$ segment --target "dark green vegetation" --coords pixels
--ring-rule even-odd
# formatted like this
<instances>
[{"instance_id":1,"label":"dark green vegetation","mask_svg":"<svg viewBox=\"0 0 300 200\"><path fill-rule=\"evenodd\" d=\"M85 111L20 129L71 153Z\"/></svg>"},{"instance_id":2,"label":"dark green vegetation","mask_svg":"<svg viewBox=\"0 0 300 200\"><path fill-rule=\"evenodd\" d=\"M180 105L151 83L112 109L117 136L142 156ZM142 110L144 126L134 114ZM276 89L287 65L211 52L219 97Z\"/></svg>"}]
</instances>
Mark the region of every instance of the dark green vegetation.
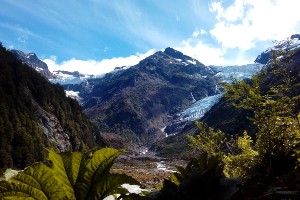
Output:
<instances>
[{"instance_id":1,"label":"dark green vegetation","mask_svg":"<svg viewBox=\"0 0 300 200\"><path fill-rule=\"evenodd\" d=\"M9 180L0 182L0 199L36 199L43 200L76 199L80 200L97 199L101 200L110 195L115 194L121 194L123 196L128 198L128 191L120 186L125 183L132 184L139 184L134 179L124 174L113 174L109 172L114 161L121 153L121 151L109 148L105 148L98 151L89 151L85 153L76 152L70 153L62 153L58 154L50 150L48 152L48 158L44 163L40 162L34 164L30 166L23 171L18 173L16 176Z\"/></svg>"},{"instance_id":2,"label":"dark green vegetation","mask_svg":"<svg viewBox=\"0 0 300 200\"><path fill-rule=\"evenodd\" d=\"M87 114L94 123L104 131L116 133L120 135L128 141L131 141L136 144L148 145L164 137L163 128L169 126L176 119L176 115L189 106L194 101L193 97L198 100L206 96L220 93L215 89L220 79L214 76L216 72L209 67L204 66L202 63L171 48L167 48L164 52L160 51L149 57L141 61L140 63L125 70L121 70L107 74L102 79L94 79L80 85L81 86L65 86L73 90L80 90L80 94L83 99L83 106Z\"/></svg>"},{"instance_id":3,"label":"dark green vegetation","mask_svg":"<svg viewBox=\"0 0 300 200\"><path fill-rule=\"evenodd\" d=\"M86 117L77 101L66 97L64 90L61 86L52 84L33 69L24 64L20 61L11 53L1 46L0 49L0 159L0 168L5 167L15 167L22 168L38 160L42 160L45 156L44 147L50 147L58 151L75 150L86 150L101 144L100 138L96 130Z\"/></svg>"}]
</instances>

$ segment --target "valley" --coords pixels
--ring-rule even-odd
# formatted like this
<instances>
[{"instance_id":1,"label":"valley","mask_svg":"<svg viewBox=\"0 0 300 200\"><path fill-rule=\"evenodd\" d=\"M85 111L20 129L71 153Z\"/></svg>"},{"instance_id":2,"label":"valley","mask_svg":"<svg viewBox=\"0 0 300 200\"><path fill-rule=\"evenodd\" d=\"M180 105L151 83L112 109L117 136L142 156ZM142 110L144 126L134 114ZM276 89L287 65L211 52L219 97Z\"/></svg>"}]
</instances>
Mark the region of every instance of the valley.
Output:
<instances>
[{"instance_id":1,"label":"valley","mask_svg":"<svg viewBox=\"0 0 300 200\"><path fill-rule=\"evenodd\" d=\"M0 196L0 200L28 199L43 200L245 200L289 200L300 199L300 0L211 0L207 1L197 0L178 1L164 0L84 0L44 1L38 0L24 1L0 0Z\"/></svg>"},{"instance_id":2,"label":"valley","mask_svg":"<svg viewBox=\"0 0 300 200\"><path fill-rule=\"evenodd\" d=\"M222 157L225 166L233 167L227 163L237 155L230 153L232 147L237 152L245 153L254 152L252 156L258 151L266 157L270 155L257 147L254 151L250 144L265 124L261 124L255 117L263 109L261 121L282 111L274 110L266 117L264 112L276 102L282 106L275 109L285 109L283 118L274 116L273 121L282 120L293 138L297 129L296 119L299 112L299 51L300 37L294 34L291 38L291 47L284 43L257 56L256 63L240 66L206 66L197 60L169 47L142 60L134 66L116 69L109 73L96 76L64 71L50 72L44 62L38 59L34 53L27 54L17 50L8 51L2 49L3 70L5 66L12 79L2 83L3 87L0 91L4 100L0 105L2 109L0 125L6 123L11 119L16 125L3 126L1 130L5 135L1 140L4 145L0 152L4 155L1 167L23 167L45 158L44 154L31 154L33 149L52 148L59 152L72 151L85 151L95 148L111 147L126 150L116 160L111 169L112 173L125 174L137 180L143 188L151 191L166 186L164 181L179 172L186 176L184 170L188 170L192 166L203 169L196 157L203 156L201 148L208 144L215 145L221 136L217 134L225 134L226 145L218 152ZM275 145L273 154L283 151L288 155L280 155L274 159L287 159L285 168L273 172L279 177L293 166L289 147L277 150ZM287 66L281 56L271 59L270 53L284 47L285 44L294 54ZM276 135L283 143L293 139L296 147L298 140L294 138L285 139L285 135ZM237 108L238 102L242 102L246 99L250 101L248 107ZM19 95L25 96L25 105L13 99ZM210 167L210 161L215 155L210 155L203 166ZM11 85L15 89L6 97L7 88ZM18 149L17 144L27 144L26 148ZM284 92L285 97L277 96L274 92ZM239 145L251 149L246 151L239 150ZM211 129L201 127L201 122L205 122ZM286 75L281 66L290 68ZM216 138L209 138L217 129ZM269 95L277 98L264 100ZM197 139L206 141L206 143L197 143ZM293 121L286 125L284 119ZM275 122L275 129L282 124ZM13 114L6 111L10 109L14 110ZM278 60L280 66L272 63ZM14 100L15 104L5 104ZM198 134L208 134L202 138ZM261 181L266 185L264 177ZM241 156L237 159L247 159ZM254 142L259 143L261 138ZM283 104L292 107L287 108ZM7 109L11 105L16 106ZM255 119L255 123L250 122Z\"/></svg>"}]
</instances>

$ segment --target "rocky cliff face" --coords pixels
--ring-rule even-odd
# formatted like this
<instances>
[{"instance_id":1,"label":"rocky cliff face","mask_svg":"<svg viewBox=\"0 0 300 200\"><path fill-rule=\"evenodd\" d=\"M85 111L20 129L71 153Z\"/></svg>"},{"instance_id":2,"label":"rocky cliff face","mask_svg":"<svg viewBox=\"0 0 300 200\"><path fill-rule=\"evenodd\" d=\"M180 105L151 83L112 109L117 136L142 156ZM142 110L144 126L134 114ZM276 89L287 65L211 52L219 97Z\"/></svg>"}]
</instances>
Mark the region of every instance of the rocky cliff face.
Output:
<instances>
[{"instance_id":1,"label":"rocky cliff face","mask_svg":"<svg viewBox=\"0 0 300 200\"><path fill-rule=\"evenodd\" d=\"M33 104L36 109L35 112L38 122L38 124L44 134L51 145L52 146L56 149L61 152L70 151L72 150L72 145L70 141L70 137L66 134L61 125L59 121L55 115L46 111L33 100Z\"/></svg>"}]
</instances>

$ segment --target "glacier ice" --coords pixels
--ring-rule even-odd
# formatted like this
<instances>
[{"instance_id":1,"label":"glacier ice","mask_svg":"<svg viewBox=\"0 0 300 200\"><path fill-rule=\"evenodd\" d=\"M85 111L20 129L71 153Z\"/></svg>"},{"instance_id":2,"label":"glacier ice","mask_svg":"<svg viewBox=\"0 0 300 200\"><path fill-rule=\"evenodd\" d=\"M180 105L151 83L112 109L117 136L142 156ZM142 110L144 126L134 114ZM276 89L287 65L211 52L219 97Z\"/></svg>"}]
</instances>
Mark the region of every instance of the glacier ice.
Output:
<instances>
[{"instance_id":1,"label":"glacier ice","mask_svg":"<svg viewBox=\"0 0 300 200\"><path fill-rule=\"evenodd\" d=\"M218 95L209 96L202 99L196 102L190 106L190 107L180 114L180 119L183 120L193 121L201 118L214 104L218 102L222 95L223 94L216 94Z\"/></svg>"}]
</instances>

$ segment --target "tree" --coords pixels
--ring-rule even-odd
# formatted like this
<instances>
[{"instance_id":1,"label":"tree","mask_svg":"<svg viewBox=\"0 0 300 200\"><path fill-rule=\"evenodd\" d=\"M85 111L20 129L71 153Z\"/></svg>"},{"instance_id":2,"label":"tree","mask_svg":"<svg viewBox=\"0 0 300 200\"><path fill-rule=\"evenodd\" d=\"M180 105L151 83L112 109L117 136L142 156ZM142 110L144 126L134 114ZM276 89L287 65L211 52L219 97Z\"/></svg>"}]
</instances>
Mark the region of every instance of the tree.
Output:
<instances>
[{"instance_id":1,"label":"tree","mask_svg":"<svg viewBox=\"0 0 300 200\"><path fill-rule=\"evenodd\" d=\"M269 67L264 71L256 75L249 81L236 81L235 79L231 85L227 84L224 86L228 92L224 96L234 101L236 107L252 111L254 116L250 118L252 122L257 127L258 131L255 138L255 146L259 154L269 170L272 170L272 160L282 156L291 156L299 142L299 138L296 137L300 130L299 121L299 110L296 109L299 104L299 94L296 94L293 85L295 82L295 73L292 68L292 57L293 53L291 50L289 41L282 43L278 43L275 47L280 48L273 54L273 58L269 63Z\"/></svg>"},{"instance_id":2,"label":"tree","mask_svg":"<svg viewBox=\"0 0 300 200\"><path fill-rule=\"evenodd\" d=\"M239 136L235 142L231 143L234 147L230 149L235 149L235 152L230 152L226 155L223 157L224 167L224 173L226 177L237 178L250 178L254 173L254 171L260 161L258 151L254 150L253 145L252 146L253 141L249 135L245 132L243 136Z\"/></svg>"},{"instance_id":3,"label":"tree","mask_svg":"<svg viewBox=\"0 0 300 200\"><path fill-rule=\"evenodd\" d=\"M219 131L214 131L210 126L209 128L206 124L197 121L195 124L198 129L198 133L194 136L188 136L189 141L191 142L191 146L195 147L202 153L207 153L209 157L218 156L222 157L223 153L222 149L223 150L224 150L226 145L226 139L225 135L222 131L218 130Z\"/></svg>"}]
</instances>

